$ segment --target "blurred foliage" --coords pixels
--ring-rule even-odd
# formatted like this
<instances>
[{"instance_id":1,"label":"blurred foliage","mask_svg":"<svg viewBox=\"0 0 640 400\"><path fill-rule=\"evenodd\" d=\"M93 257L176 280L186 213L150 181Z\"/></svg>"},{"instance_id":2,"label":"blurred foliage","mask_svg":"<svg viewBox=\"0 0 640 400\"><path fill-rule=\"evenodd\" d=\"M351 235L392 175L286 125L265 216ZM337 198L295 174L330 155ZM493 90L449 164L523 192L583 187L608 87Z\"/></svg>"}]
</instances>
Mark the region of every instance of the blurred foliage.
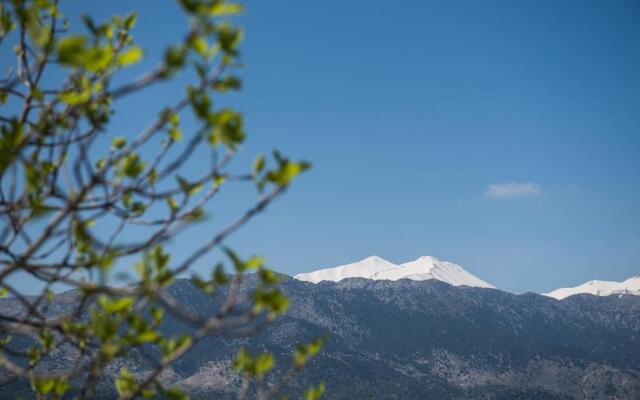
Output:
<instances>
[{"instance_id":1,"label":"blurred foliage","mask_svg":"<svg viewBox=\"0 0 640 400\"><path fill-rule=\"evenodd\" d=\"M265 266L263 257L244 258L222 244L233 233L280 196L299 174L311 167L307 162L290 160L274 150L272 161L259 154L246 174L232 174L227 168L247 137L242 113L232 108L215 106L211 97L242 89L242 79L232 71L239 69L243 31L233 20L245 10L241 4L220 0L178 0L178 4L189 22L183 38L167 46L161 61L129 83L114 87L114 78L120 71L142 62L145 52L132 35L138 16L134 13L97 21L86 15L82 17L83 30L72 32L57 0L15 0L0 3L0 45L13 47L15 62L0 80L0 179L0 265L0 296L12 296L24 306L25 316L1 315L0 366L15 379L28 378L38 399L60 399L71 391L79 398L94 398L98 381L107 367L141 346L151 346L162 354L151 372L141 376L121 367L112 385L121 399L164 397L174 399L188 398L178 387L167 387L159 378L164 370L206 336L249 336L287 310L288 298L277 288L278 276ZM206 217L205 206L231 182L244 182L256 188L256 200L234 222L208 237L183 260L174 260L164 247L184 229ZM175 78L179 74L198 77L185 87L183 97L161 109L145 130L109 137L118 100ZM192 275L193 284L210 296L224 288L225 300L208 316L193 314L180 304L166 290L179 276ZM243 378L238 398L244 397L250 384L263 380L276 364L271 353L253 355L243 348L237 356L234 366ZM50 319L46 315L46 305L52 302L55 283L78 289L79 300L73 311ZM52 372L42 367L44 357L62 346L73 346L77 358L70 369ZM24 272L42 283L43 290L34 303L9 283L11 277ZM167 309L194 327L182 335L165 337L160 330ZM320 350L322 338L296 347L290 373L295 373ZM39 340L24 353L25 363L9 353L13 337L26 332ZM212 252L221 248L232 273L227 272L224 259L213 263L208 278L191 273L196 261L213 258ZM196 152L205 150L212 162L195 177L193 169L183 168ZM250 296L240 296L244 273L255 273L258 283ZM133 242L122 238L133 226L148 229ZM318 399L324 391L324 384L307 390L304 399ZM48 73L65 74L56 88L49 87ZM129 279L124 287L113 287L115 270ZM277 395L278 384L258 393L264 399ZM180 124L184 118L196 120L196 128L187 130ZM128 269L131 258L139 259Z\"/></svg>"}]
</instances>

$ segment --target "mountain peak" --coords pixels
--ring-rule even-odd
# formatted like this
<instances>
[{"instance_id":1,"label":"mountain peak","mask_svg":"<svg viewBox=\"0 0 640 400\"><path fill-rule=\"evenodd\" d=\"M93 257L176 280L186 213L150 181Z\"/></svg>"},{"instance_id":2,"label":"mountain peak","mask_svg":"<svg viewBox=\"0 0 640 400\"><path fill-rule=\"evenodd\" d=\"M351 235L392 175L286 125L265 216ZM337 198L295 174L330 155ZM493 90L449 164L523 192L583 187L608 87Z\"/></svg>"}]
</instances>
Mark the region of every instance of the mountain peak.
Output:
<instances>
[{"instance_id":1,"label":"mountain peak","mask_svg":"<svg viewBox=\"0 0 640 400\"><path fill-rule=\"evenodd\" d=\"M404 265L412 263L419 263L426 266L432 266L437 265L437 264L442 262L442 261L434 257L430 256L421 256L416 259L412 261L407 262L401 265Z\"/></svg>"},{"instance_id":2,"label":"mountain peak","mask_svg":"<svg viewBox=\"0 0 640 400\"><path fill-rule=\"evenodd\" d=\"M621 282L614 281L592 280L574 287L564 288L560 288L544 294L544 295L561 300L567 297L577 294L590 294L598 296L607 296L617 294L623 294L640 295L640 276L635 276Z\"/></svg>"},{"instance_id":3,"label":"mountain peak","mask_svg":"<svg viewBox=\"0 0 640 400\"><path fill-rule=\"evenodd\" d=\"M312 272L295 275L295 279L316 283L323 281L332 281L336 282L346 278L356 277L375 280L389 280L393 281L401 279L420 280L436 279L457 286L465 285L477 287L494 288L494 286L468 272L456 264L439 260L431 256L422 256L412 261L397 265L375 255L356 262L331 268L317 270Z\"/></svg>"},{"instance_id":4,"label":"mountain peak","mask_svg":"<svg viewBox=\"0 0 640 400\"><path fill-rule=\"evenodd\" d=\"M491 288L495 288L494 286L468 272L458 265L450 262L443 261L431 256L422 256L414 260L400 265L397 268L383 271L372 276L371 279L390 280L408 279L413 280L425 280L434 279L446 282L455 286L467 286Z\"/></svg>"},{"instance_id":5,"label":"mountain peak","mask_svg":"<svg viewBox=\"0 0 640 400\"><path fill-rule=\"evenodd\" d=\"M306 281L314 283L318 283L322 281L332 281L336 282L348 278L353 278L358 277L365 278L384 270L396 267L396 265L376 255L373 255L356 262L351 263L334 267L317 270L309 273L296 274L294 278L302 281Z\"/></svg>"}]
</instances>

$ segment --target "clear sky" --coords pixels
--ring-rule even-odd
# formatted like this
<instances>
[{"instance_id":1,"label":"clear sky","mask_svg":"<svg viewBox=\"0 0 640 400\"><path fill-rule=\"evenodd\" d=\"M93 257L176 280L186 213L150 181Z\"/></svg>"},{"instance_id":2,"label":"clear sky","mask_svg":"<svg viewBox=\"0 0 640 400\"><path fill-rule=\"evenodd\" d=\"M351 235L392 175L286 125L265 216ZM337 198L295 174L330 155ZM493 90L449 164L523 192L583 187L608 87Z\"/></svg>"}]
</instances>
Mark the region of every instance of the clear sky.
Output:
<instances>
[{"instance_id":1,"label":"clear sky","mask_svg":"<svg viewBox=\"0 0 640 400\"><path fill-rule=\"evenodd\" d=\"M263 254L277 270L290 274L351 262L374 254L401 263L425 254L454 262L502 289L515 292L550 290L594 279L621 280L640 274L640 2L633 0L601 1L376 1L340 1L258 0L247 2L248 12L240 20L247 32L243 48L245 91L230 100L245 113L250 138L243 151L248 161L257 152L276 147L297 158L306 158L315 165L276 205L237 234L229 243L245 252ZM172 2L148 1L63 2L63 9L100 15L137 8L141 14L134 34L147 51L149 61L139 67L153 66L164 45L184 32L184 21L177 18ZM143 126L141 118L177 94L169 87L133 99L119 121L120 130ZM187 242L217 226L216 209L211 224L186 233Z\"/></svg>"}]
</instances>

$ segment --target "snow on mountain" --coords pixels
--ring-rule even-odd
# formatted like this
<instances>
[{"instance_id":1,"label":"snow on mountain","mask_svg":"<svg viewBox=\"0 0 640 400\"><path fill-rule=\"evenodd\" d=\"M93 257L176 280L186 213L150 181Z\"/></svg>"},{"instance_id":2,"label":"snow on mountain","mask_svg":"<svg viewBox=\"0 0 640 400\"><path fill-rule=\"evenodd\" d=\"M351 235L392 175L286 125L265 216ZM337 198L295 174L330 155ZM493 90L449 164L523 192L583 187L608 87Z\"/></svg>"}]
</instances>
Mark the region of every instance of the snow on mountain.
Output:
<instances>
[{"instance_id":1,"label":"snow on mountain","mask_svg":"<svg viewBox=\"0 0 640 400\"><path fill-rule=\"evenodd\" d=\"M316 283L323 281L332 281L336 282L346 278L360 277L361 278L368 278L374 274L389 269L396 268L398 266L378 256L370 256L360 261L327 269L322 269L311 272L299 274L294 276L295 279Z\"/></svg>"},{"instance_id":2,"label":"snow on mountain","mask_svg":"<svg viewBox=\"0 0 640 400\"><path fill-rule=\"evenodd\" d=\"M616 294L623 294L640 295L640 276L636 276L628 279L622 282L593 280L578 286L569 288L560 288L544 294L545 295L560 300L576 294L585 293L600 296L606 296Z\"/></svg>"},{"instance_id":3,"label":"snow on mountain","mask_svg":"<svg viewBox=\"0 0 640 400\"><path fill-rule=\"evenodd\" d=\"M421 280L436 279L457 286L464 285L477 287L494 288L492 285L468 272L458 265L448 262L441 261L433 257L423 256L413 261L398 265L392 263L377 256L373 256L357 262L336 267L295 275L294 279L316 283L323 281L332 281L336 282L346 278L357 277L375 280L397 280L402 279Z\"/></svg>"},{"instance_id":4,"label":"snow on mountain","mask_svg":"<svg viewBox=\"0 0 640 400\"><path fill-rule=\"evenodd\" d=\"M422 280L434 279L449 283L454 286L459 286L463 285L475 287L495 288L494 286L468 272L458 265L450 262L442 261L430 256L423 256L415 260L402 264L396 268L385 270L372 275L370 278L376 280L391 280L408 279L421 281Z\"/></svg>"}]
</instances>

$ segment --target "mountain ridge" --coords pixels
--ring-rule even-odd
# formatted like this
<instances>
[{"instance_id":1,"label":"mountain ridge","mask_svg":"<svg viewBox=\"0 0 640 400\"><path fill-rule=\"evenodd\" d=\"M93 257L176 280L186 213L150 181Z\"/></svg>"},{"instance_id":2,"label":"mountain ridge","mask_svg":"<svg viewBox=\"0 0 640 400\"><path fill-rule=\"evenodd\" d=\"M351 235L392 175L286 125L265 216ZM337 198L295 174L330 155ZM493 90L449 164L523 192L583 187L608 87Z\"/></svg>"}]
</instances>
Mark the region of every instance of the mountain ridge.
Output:
<instances>
[{"instance_id":1,"label":"mountain ridge","mask_svg":"<svg viewBox=\"0 0 640 400\"><path fill-rule=\"evenodd\" d=\"M326 281L338 282L348 278L362 278L374 280L391 280L408 279L418 281L434 279L448 283L454 286L459 286L463 285L477 287L494 288L496 287L470 273L460 266L451 262L443 261L431 256L422 256L414 260L400 264L395 264L378 256L371 256L359 261L334 267L319 269L311 272L294 275L294 279L315 283Z\"/></svg>"},{"instance_id":2,"label":"mountain ridge","mask_svg":"<svg viewBox=\"0 0 640 400\"><path fill-rule=\"evenodd\" d=\"M597 296L623 295L636 295L640 296L640 276L635 276L620 282L616 281L592 280L584 283L575 287L561 288L556 289L543 295L561 300L577 294L589 294Z\"/></svg>"}]
</instances>

